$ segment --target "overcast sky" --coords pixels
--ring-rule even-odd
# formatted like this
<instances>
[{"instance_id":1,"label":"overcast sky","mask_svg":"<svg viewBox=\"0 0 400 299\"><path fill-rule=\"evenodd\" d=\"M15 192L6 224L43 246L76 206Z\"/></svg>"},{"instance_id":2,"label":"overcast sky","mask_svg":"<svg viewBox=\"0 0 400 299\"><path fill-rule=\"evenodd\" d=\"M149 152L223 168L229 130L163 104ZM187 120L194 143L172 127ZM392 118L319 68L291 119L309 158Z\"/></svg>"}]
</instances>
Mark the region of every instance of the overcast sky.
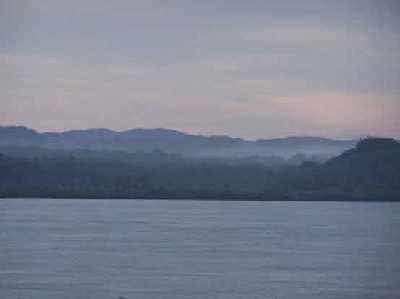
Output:
<instances>
[{"instance_id":1,"label":"overcast sky","mask_svg":"<svg viewBox=\"0 0 400 299\"><path fill-rule=\"evenodd\" d=\"M0 125L25 125L43 131L54 131L83 128L103 127L120 130L138 127L163 127L204 134L224 134L248 138L262 138L293 135L318 135L340 138L353 138L367 135L400 136L400 1L372 0L299 1L217 0L156 1L112 0L0 0Z\"/></svg>"}]
</instances>

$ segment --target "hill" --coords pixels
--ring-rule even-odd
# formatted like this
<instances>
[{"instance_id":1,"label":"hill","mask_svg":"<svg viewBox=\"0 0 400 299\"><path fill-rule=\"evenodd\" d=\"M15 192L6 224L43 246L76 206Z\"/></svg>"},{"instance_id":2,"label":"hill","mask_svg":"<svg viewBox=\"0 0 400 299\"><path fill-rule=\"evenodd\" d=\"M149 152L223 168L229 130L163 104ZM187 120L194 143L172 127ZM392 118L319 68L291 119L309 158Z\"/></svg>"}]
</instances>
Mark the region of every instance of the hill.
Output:
<instances>
[{"instance_id":1,"label":"hill","mask_svg":"<svg viewBox=\"0 0 400 299\"><path fill-rule=\"evenodd\" d=\"M168 129L134 129L126 131L118 132L107 129L76 130L57 133L53 132L40 133L34 130L24 127L0 127L0 148L12 146L32 146L53 149L64 149L113 150L132 152L151 152L157 150L161 150L168 153L175 153L197 158L239 158L255 156L261 157L272 156L278 156L287 158L299 153L311 156L318 156L324 159L334 156L354 146L356 142L351 140L345 141L328 139L316 137L290 137L278 139L262 139L253 141L225 136L210 136L194 135Z\"/></svg>"},{"instance_id":2,"label":"hill","mask_svg":"<svg viewBox=\"0 0 400 299\"><path fill-rule=\"evenodd\" d=\"M318 190L320 196L324 196L324 192L328 190L342 194L342 198L349 198L353 200L400 200L400 143L393 139L383 138L367 138L359 142L355 148L349 150L319 166L315 165L307 168L307 162L302 168L303 178L299 178L299 184L302 185L303 190L312 191Z\"/></svg>"},{"instance_id":3,"label":"hill","mask_svg":"<svg viewBox=\"0 0 400 299\"><path fill-rule=\"evenodd\" d=\"M219 159L195 159L160 151L128 153L123 151L117 152L100 152L84 150L49 150L38 155L34 154L28 158L14 157L0 154L0 197L51 197L90 198L160 198L173 199L266 200L285 200L324 201L329 200L400 201L400 146L397 141L386 139L368 139L360 141L354 149L349 150L325 163L305 162L300 166L285 164L274 167L252 160L243 159L241 163L231 164Z\"/></svg>"}]
</instances>

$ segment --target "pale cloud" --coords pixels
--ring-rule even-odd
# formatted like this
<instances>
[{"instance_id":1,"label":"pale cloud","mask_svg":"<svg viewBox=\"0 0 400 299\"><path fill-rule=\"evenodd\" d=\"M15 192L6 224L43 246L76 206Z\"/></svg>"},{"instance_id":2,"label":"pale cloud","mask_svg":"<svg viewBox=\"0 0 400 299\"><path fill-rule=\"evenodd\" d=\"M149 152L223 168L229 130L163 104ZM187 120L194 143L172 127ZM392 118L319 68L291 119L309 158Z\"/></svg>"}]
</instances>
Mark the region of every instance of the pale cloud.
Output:
<instances>
[{"instance_id":1,"label":"pale cloud","mask_svg":"<svg viewBox=\"0 0 400 299\"><path fill-rule=\"evenodd\" d=\"M398 7L385 0L378 3L358 1L282 1L255 1L249 4L244 1L172 1L167 3L159 1L61 1L5 1L0 2L0 105L0 124L24 124L42 130L60 130L93 127L107 127L120 130L135 127L168 127L196 133L223 134L253 138L300 134L345 137L365 135L398 135L400 108L400 31L395 17Z\"/></svg>"},{"instance_id":2,"label":"pale cloud","mask_svg":"<svg viewBox=\"0 0 400 299\"><path fill-rule=\"evenodd\" d=\"M365 131L380 135L385 134L385 129L393 133L398 127L398 115L400 115L400 108L397 103L385 101L379 101L379 95L359 94L340 94L328 92L305 97L300 96L279 98L274 99L274 103L283 110L291 114L291 118L299 118L309 125L313 125L317 128L345 130L349 128L354 131L358 131L360 135Z\"/></svg>"}]
</instances>

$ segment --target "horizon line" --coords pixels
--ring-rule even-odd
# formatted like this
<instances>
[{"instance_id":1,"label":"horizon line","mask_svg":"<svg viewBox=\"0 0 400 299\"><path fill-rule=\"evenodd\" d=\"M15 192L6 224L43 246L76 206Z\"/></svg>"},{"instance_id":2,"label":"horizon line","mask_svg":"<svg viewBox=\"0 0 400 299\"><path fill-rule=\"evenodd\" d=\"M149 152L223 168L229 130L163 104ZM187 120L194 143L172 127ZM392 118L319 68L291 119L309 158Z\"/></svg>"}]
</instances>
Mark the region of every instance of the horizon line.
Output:
<instances>
[{"instance_id":1,"label":"horizon line","mask_svg":"<svg viewBox=\"0 0 400 299\"><path fill-rule=\"evenodd\" d=\"M0 128L24 128L35 132L40 134L53 133L59 134L82 131L88 131L103 130L108 131L114 133L125 133L130 131L139 130L160 130L171 131L189 136L208 137L208 138L223 137L234 139L240 139L244 141L253 141L274 140L296 138L317 138L329 140L340 141L355 141L368 138L390 138L398 140L398 138L391 136L384 136L372 134L368 134L361 136L348 138L334 137L328 137L320 135L294 134L272 137L247 138L241 137L236 137L231 135L223 134L191 133L187 131L173 128L163 127L133 127L129 129L124 129L120 130L103 127L88 127L77 129L46 130L40 130L30 126L17 124L5 125L0 124Z\"/></svg>"}]
</instances>

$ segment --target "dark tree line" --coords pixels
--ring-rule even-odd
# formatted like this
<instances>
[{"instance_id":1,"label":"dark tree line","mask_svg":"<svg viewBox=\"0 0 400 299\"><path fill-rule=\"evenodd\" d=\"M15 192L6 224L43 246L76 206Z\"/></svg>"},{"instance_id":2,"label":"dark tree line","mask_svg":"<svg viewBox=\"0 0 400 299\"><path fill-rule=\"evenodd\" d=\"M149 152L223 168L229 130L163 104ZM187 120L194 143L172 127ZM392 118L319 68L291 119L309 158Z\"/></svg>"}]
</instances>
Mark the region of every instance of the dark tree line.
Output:
<instances>
[{"instance_id":1,"label":"dark tree line","mask_svg":"<svg viewBox=\"0 0 400 299\"><path fill-rule=\"evenodd\" d=\"M228 163L214 159L195 160L172 154L166 154L160 151L149 153L103 152L77 151L50 152L22 157L12 157L8 155L0 155L0 197L115 198L148 198L245 200L249 199L266 200L400 200L400 145L394 140L368 139L360 142L356 147L325 163L305 162L298 166L284 164L274 167L250 160L239 163Z\"/></svg>"}]
</instances>

